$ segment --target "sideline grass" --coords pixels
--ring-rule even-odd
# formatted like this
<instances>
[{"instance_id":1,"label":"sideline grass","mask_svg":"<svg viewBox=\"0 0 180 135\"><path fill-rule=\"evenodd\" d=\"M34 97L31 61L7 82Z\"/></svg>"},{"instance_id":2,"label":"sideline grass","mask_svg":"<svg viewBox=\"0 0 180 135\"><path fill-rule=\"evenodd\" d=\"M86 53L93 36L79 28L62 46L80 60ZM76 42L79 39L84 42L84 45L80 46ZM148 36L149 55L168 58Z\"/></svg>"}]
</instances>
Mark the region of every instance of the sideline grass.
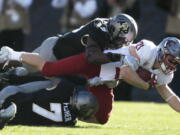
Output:
<instances>
[{"instance_id":1,"label":"sideline grass","mask_svg":"<svg viewBox=\"0 0 180 135\"><path fill-rule=\"evenodd\" d=\"M171 109L167 104L148 103L132 102L116 102L115 101L113 110L112 115L109 121L106 125L101 125L89 124L82 122L78 122L76 127L72 128L68 127L41 127L15 126L8 126L1 131L0 130L0 135L180 135L180 114Z\"/></svg>"}]
</instances>

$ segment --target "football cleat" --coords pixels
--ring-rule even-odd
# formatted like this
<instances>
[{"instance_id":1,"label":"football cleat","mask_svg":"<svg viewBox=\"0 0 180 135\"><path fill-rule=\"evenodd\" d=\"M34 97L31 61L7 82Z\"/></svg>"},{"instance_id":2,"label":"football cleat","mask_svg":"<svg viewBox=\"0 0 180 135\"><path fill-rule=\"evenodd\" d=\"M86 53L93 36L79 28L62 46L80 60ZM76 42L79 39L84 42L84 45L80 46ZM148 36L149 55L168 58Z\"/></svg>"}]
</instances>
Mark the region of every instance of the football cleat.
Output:
<instances>
[{"instance_id":1,"label":"football cleat","mask_svg":"<svg viewBox=\"0 0 180 135\"><path fill-rule=\"evenodd\" d=\"M17 111L17 108L15 104L13 103L10 105L5 109L1 109L0 112L0 129L3 129L6 124L14 118Z\"/></svg>"},{"instance_id":2,"label":"football cleat","mask_svg":"<svg viewBox=\"0 0 180 135\"><path fill-rule=\"evenodd\" d=\"M11 53L13 50L10 48L6 46L3 46L0 51L0 63L3 63L9 60L9 57Z\"/></svg>"}]
</instances>

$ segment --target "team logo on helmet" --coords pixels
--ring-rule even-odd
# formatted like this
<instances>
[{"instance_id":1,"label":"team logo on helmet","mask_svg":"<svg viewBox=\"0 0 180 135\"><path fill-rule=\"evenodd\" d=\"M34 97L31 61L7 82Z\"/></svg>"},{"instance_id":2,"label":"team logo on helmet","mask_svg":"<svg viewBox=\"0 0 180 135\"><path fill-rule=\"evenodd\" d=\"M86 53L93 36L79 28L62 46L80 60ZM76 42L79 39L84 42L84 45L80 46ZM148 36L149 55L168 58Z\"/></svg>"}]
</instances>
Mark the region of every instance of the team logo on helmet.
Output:
<instances>
[{"instance_id":1,"label":"team logo on helmet","mask_svg":"<svg viewBox=\"0 0 180 135\"><path fill-rule=\"evenodd\" d=\"M120 22L119 33L122 34L127 34L129 30L129 24L126 22Z\"/></svg>"}]
</instances>

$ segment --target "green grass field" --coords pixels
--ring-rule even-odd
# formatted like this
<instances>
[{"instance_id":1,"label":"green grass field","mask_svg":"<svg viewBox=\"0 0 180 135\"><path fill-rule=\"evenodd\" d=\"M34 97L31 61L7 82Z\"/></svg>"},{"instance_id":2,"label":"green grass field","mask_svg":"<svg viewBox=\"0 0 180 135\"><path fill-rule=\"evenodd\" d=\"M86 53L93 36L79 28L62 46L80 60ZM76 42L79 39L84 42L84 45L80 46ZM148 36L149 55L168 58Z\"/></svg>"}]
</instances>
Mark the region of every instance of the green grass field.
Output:
<instances>
[{"instance_id":1,"label":"green grass field","mask_svg":"<svg viewBox=\"0 0 180 135\"><path fill-rule=\"evenodd\" d=\"M112 115L108 123L104 125L99 125L83 123L84 122L78 122L76 127L71 128L69 127L39 127L17 126L8 126L1 131L0 130L0 135L180 135L180 114L171 109L167 104L148 103L130 102L115 102L114 104L114 108L112 114Z\"/></svg>"}]
</instances>

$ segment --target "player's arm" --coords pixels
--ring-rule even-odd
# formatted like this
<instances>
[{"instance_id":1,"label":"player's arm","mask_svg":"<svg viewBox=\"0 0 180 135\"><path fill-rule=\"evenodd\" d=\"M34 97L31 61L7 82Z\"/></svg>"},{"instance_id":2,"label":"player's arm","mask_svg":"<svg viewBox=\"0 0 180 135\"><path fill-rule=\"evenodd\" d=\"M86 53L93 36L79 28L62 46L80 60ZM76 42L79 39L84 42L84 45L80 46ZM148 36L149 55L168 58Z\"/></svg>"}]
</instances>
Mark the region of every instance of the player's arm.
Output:
<instances>
[{"instance_id":1,"label":"player's arm","mask_svg":"<svg viewBox=\"0 0 180 135\"><path fill-rule=\"evenodd\" d=\"M120 72L119 79L122 79L129 84L139 88L145 89L146 90L150 88L151 86L151 84L150 83L145 81L143 77L141 77L139 73L137 71L139 67L139 61L136 57L132 56L125 56L123 60L124 64L124 65L120 67Z\"/></svg>"},{"instance_id":2,"label":"player's arm","mask_svg":"<svg viewBox=\"0 0 180 135\"><path fill-rule=\"evenodd\" d=\"M140 78L138 74L134 71L133 71L131 67L126 65L122 65L124 66L121 66L120 71L120 79L122 79L129 84L136 87L143 89L148 90L150 86L149 87L149 83L145 82L144 80Z\"/></svg>"},{"instance_id":3,"label":"player's arm","mask_svg":"<svg viewBox=\"0 0 180 135\"><path fill-rule=\"evenodd\" d=\"M129 47L129 50L128 50L131 56L125 56L124 61L124 62L126 66L122 66L121 69L120 73L120 77L128 83L136 87L144 89L149 89L154 86L155 81L154 79L156 78L151 78L151 74L148 82L144 80L144 78L140 76L141 75L136 73L138 72L134 72L138 69L139 66L144 64L149 59L149 55L146 50L149 50L148 45L147 47L143 41L142 41L134 45Z\"/></svg>"},{"instance_id":4,"label":"player's arm","mask_svg":"<svg viewBox=\"0 0 180 135\"><path fill-rule=\"evenodd\" d=\"M120 56L119 54L107 53L103 53L103 51L100 46L99 46L97 42L96 42L90 37L87 38L87 43L85 51L86 57L89 63L94 64L103 64L115 61L119 61L120 60Z\"/></svg>"},{"instance_id":5,"label":"player's arm","mask_svg":"<svg viewBox=\"0 0 180 135\"><path fill-rule=\"evenodd\" d=\"M180 99L171 89L168 85L159 85L161 86L157 86L156 88L159 93L164 100L172 107L175 111L180 112Z\"/></svg>"}]
</instances>

